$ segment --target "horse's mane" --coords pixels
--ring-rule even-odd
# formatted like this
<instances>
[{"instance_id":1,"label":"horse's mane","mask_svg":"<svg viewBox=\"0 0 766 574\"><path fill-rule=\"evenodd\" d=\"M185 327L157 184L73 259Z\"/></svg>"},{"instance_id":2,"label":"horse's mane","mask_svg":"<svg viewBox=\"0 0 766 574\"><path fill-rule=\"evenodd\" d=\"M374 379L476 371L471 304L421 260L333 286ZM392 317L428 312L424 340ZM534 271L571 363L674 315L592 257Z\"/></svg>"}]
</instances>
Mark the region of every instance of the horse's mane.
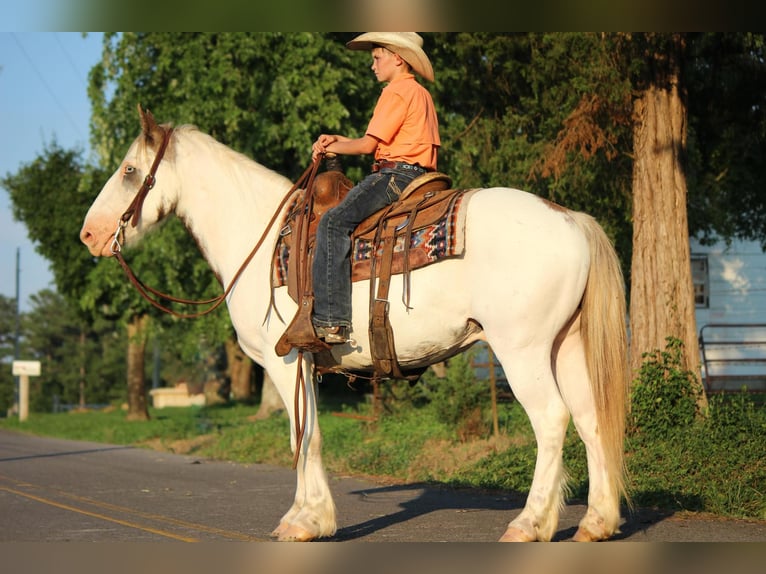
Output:
<instances>
[{"instance_id":1,"label":"horse's mane","mask_svg":"<svg viewBox=\"0 0 766 574\"><path fill-rule=\"evenodd\" d=\"M213 157L215 163L225 167L229 176L242 183L238 188L246 189L257 181L266 181L268 185L272 181L278 190L281 184L290 183L285 177L271 169L264 166L242 152L237 151L204 132L192 124L184 124L175 128L176 137L182 137L187 136L194 139L197 143L205 148L205 153Z\"/></svg>"}]
</instances>

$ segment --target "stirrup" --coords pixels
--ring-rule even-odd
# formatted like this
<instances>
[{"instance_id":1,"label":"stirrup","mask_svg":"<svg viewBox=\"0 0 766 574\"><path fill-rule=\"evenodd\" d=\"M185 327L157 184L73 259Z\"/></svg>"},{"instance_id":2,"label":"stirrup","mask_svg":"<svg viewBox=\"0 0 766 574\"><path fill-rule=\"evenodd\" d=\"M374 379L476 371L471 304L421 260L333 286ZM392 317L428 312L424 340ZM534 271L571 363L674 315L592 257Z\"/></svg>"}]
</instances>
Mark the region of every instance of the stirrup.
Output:
<instances>
[{"instance_id":1,"label":"stirrup","mask_svg":"<svg viewBox=\"0 0 766 574\"><path fill-rule=\"evenodd\" d=\"M348 327L342 326L324 327L326 326L315 326L317 338L324 340L325 343L330 344L346 344L349 340L348 336L349 332Z\"/></svg>"}]
</instances>

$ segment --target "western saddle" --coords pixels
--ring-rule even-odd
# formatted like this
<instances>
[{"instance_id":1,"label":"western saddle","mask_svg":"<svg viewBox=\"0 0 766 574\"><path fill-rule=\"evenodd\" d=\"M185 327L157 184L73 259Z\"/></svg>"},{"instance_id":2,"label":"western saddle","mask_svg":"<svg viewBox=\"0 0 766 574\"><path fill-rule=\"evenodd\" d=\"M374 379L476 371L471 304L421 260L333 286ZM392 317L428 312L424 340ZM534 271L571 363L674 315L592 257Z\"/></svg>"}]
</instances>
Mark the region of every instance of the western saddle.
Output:
<instances>
[{"instance_id":1,"label":"western saddle","mask_svg":"<svg viewBox=\"0 0 766 574\"><path fill-rule=\"evenodd\" d=\"M375 377L400 379L417 378L423 370L404 372L398 362L395 348L394 335L388 315L391 275L400 273L404 275L404 304L409 307L410 289L409 275L411 270L429 263L421 260L410 249L413 231L438 222L466 190L452 190L450 177L440 172L430 172L415 178L402 192L398 200L361 222L352 235L352 242L363 240L372 246L369 264L354 266L353 280L370 279L369 341ZM297 312L275 347L278 356L284 356L293 348L314 353L317 366L325 366L325 371L332 371L332 365L337 364L329 352L330 346L317 337L311 319L313 307L312 265L316 230L320 219L324 213L343 199L353 184L339 169L328 162L328 170L317 175L308 190L300 190L295 205L286 218L281 235L289 251L287 262L286 282L290 296L300 305ZM400 248L394 252L398 240Z\"/></svg>"}]
</instances>

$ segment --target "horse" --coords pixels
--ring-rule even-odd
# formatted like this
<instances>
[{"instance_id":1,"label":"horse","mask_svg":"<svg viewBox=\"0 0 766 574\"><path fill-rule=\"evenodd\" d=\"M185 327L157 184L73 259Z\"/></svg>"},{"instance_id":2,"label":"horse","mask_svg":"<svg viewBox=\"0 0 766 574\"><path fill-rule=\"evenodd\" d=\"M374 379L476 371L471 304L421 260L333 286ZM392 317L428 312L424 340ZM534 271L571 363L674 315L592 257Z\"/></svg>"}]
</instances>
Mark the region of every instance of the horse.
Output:
<instances>
[{"instance_id":1,"label":"horse","mask_svg":"<svg viewBox=\"0 0 766 574\"><path fill-rule=\"evenodd\" d=\"M562 448L570 418L585 446L589 481L587 508L573 539L577 541L607 540L619 532L621 501L629 502L624 456L628 382L625 285L618 257L608 236L592 216L565 208L529 192L513 188L491 187L476 190L466 204L464 253L411 271L409 306L392 303L389 311L400 366L413 370L443 361L482 340L489 344L507 376L513 395L522 405L534 431L537 453L533 477L524 507L508 524L499 541L548 541L553 538L568 491ZM285 209L284 198L292 189L290 180L191 125L160 124L138 105L141 131L87 212L79 237L93 256L112 256L117 235L130 244L173 213L183 222L226 291L226 304L242 350L269 373L284 403L291 423L291 448L295 456L296 486L294 501L271 534L279 541L308 541L336 534L336 509L321 455L321 436L317 415L317 383L311 378L314 356L294 349L282 357L274 349L298 305L283 288L272 284L272 252L281 230L268 222ZM373 359L364 334L369 320L369 280L353 283L351 342L331 348L334 359L349 372L370 372ZM299 401L293 399L297 368L311 381ZM133 225L127 225L126 211L140 186L143 196L132 204ZM306 434L298 442L295 421L303 415ZM251 253L253 238L262 235L263 247ZM392 277L392 289L403 287L401 274Z\"/></svg>"}]
</instances>

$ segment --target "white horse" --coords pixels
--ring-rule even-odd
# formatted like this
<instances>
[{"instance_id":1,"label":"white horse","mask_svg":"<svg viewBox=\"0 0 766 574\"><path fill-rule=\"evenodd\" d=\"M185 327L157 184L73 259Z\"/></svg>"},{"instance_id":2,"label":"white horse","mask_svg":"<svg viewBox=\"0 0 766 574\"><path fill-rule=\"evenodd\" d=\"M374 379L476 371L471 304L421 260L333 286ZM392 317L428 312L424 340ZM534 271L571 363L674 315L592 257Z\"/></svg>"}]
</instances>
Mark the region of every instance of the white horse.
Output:
<instances>
[{"instance_id":1,"label":"white horse","mask_svg":"<svg viewBox=\"0 0 766 574\"><path fill-rule=\"evenodd\" d=\"M428 366L461 352L480 339L488 342L504 369L513 392L526 411L537 439L537 461L525 508L509 523L501 541L549 541L555 533L567 490L562 450L570 415L586 448L589 477L588 506L574 540L603 540L619 531L621 498L626 498L623 447L628 380L624 282L616 254L605 233L592 217L566 209L522 190L496 187L476 191L467 203L464 255L412 271L410 309L392 302L389 315L395 334L398 359L403 369ZM169 137L164 157L156 162L156 184L139 206L135 227L123 222L124 240L130 243L172 212L182 220L224 286L228 286L291 187L291 181L227 147L192 126L178 126ZM294 502L272 534L280 540L310 540L335 534L337 514L322 461L315 388L310 383L298 411L293 400L299 358L296 350L281 358L273 349L287 326L269 307L271 296L271 259L279 231L277 223L267 232L265 241L227 296L228 309L242 349L269 372L284 402L291 422L293 452L297 446L295 420L305 412L305 435L297 454L297 484ZM94 256L111 256L115 228L152 165L171 126L159 124L139 107L142 131L87 213L80 236ZM333 356L348 370L369 371L373 367L367 338L369 281L354 282L352 342L332 348ZM288 322L298 308L283 286L273 294L276 307ZM302 367L310 377L312 356L307 353ZM393 278L391 290L401 288L401 275Z\"/></svg>"}]
</instances>

